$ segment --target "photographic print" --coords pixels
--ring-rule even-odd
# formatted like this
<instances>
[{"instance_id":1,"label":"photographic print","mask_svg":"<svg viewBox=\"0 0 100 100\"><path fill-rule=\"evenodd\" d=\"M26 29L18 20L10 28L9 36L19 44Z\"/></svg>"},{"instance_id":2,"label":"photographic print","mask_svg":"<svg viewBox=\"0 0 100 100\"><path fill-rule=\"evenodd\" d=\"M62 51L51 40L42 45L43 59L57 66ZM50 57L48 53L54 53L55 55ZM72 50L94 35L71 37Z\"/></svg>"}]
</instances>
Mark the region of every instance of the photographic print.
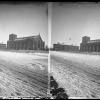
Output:
<instances>
[{"instance_id":1,"label":"photographic print","mask_svg":"<svg viewBox=\"0 0 100 100\"><path fill-rule=\"evenodd\" d=\"M38 98L39 99L43 98L48 99L48 98L53 99L100 99L100 52L100 3L92 2L34 2L0 2L0 98L16 98L29 99L34 99Z\"/></svg>"}]
</instances>

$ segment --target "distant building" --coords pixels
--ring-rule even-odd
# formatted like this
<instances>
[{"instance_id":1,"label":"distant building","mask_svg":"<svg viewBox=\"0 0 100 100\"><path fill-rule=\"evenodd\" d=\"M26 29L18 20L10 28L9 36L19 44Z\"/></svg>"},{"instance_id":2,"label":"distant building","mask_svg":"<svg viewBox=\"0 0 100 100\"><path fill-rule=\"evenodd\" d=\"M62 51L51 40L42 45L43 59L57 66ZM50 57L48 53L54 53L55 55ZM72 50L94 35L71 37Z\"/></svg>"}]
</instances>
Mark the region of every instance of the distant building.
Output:
<instances>
[{"instance_id":1,"label":"distant building","mask_svg":"<svg viewBox=\"0 0 100 100\"><path fill-rule=\"evenodd\" d=\"M6 44L0 43L0 49L6 49Z\"/></svg>"},{"instance_id":2,"label":"distant building","mask_svg":"<svg viewBox=\"0 0 100 100\"><path fill-rule=\"evenodd\" d=\"M85 52L100 52L100 39L92 40L90 40L90 37L85 36L83 37L82 38L82 43L80 43L80 51Z\"/></svg>"},{"instance_id":3,"label":"distant building","mask_svg":"<svg viewBox=\"0 0 100 100\"><path fill-rule=\"evenodd\" d=\"M58 51L79 51L79 46L69 45L62 44L58 43L59 44L53 44L53 50Z\"/></svg>"},{"instance_id":4,"label":"distant building","mask_svg":"<svg viewBox=\"0 0 100 100\"><path fill-rule=\"evenodd\" d=\"M9 40L7 42L7 49L12 49L17 50L21 49L28 50L44 50L45 44L45 43L42 39L40 35L41 34L34 36L23 37L17 38L17 35L15 34L10 34L9 36Z\"/></svg>"}]
</instances>

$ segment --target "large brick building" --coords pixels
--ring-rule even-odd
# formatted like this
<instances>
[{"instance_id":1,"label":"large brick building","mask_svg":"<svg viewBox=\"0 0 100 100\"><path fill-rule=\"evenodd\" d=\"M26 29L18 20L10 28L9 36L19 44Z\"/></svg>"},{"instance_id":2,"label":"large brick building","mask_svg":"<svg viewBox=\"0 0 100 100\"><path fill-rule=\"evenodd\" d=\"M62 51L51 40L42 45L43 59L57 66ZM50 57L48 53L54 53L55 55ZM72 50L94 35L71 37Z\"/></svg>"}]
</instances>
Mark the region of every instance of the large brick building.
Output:
<instances>
[{"instance_id":1,"label":"large brick building","mask_svg":"<svg viewBox=\"0 0 100 100\"><path fill-rule=\"evenodd\" d=\"M7 49L12 49L17 50L21 49L28 50L44 50L45 43L42 39L40 35L41 34L34 36L23 37L17 38L17 35L15 34L10 34L9 36L9 40L7 42Z\"/></svg>"},{"instance_id":2,"label":"large brick building","mask_svg":"<svg viewBox=\"0 0 100 100\"><path fill-rule=\"evenodd\" d=\"M58 44L53 44L53 50L58 51L79 51L79 47L77 46L72 45L68 45L57 43Z\"/></svg>"},{"instance_id":3,"label":"large brick building","mask_svg":"<svg viewBox=\"0 0 100 100\"><path fill-rule=\"evenodd\" d=\"M92 40L90 40L90 37L85 36L83 37L82 38L82 43L80 45L80 51L87 52L100 52L100 39Z\"/></svg>"}]
</instances>

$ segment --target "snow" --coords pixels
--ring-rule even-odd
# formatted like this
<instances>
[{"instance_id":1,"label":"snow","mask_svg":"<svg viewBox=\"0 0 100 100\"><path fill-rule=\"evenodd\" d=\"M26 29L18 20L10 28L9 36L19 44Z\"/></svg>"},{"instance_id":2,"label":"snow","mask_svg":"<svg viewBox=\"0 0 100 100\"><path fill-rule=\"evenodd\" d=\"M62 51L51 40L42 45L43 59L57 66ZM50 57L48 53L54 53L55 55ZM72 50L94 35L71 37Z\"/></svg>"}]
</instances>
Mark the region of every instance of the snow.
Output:
<instances>
[{"instance_id":1,"label":"snow","mask_svg":"<svg viewBox=\"0 0 100 100\"><path fill-rule=\"evenodd\" d=\"M48 79L48 61L48 54L35 53L22 53L14 52L4 51L0 51L0 96L7 96L5 97L14 96L14 97L21 96L27 97L32 96L30 97L39 96L45 96L47 95Z\"/></svg>"},{"instance_id":2,"label":"snow","mask_svg":"<svg viewBox=\"0 0 100 100\"><path fill-rule=\"evenodd\" d=\"M62 57L64 59L66 59L76 62L89 65L94 68L94 67L100 69L100 56L98 55L94 55L82 54L76 53L62 52L57 52L55 51L50 53L53 55L57 55L55 56ZM89 66L88 65L88 67L89 67Z\"/></svg>"},{"instance_id":3,"label":"snow","mask_svg":"<svg viewBox=\"0 0 100 100\"><path fill-rule=\"evenodd\" d=\"M2 58L4 60L8 61L9 59L9 63L12 62L16 63L20 65L26 65L26 66L33 62L34 60L41 59L47 59L48 58L48 54L43 54L37 53L33 54L35 53L31 54L25 53L20 53L12 52L14 53L10 52L6 52L0 51L0 58ZM38 66L42 69L40 65Z\"/></svg>"},{"instance_id":4,"label":"snow","mask_svg":"<svg viewBox=\"0 0 100 100\"><path fill-rule=\"evenodd\" d=\"M67 94L68 94L69 98L87 98L91 99L92 98L98 98L100 99L100 68L99 69L100 61L99 63L100 59L100 56L96 55L90 55L75 53L61 52L57 52L53 51L52 53L51 51L51 68L50 66L51 73L54 77L57 82L58 82L59 86L64 88L65 89Z\"/></svg>"}]
</instances>

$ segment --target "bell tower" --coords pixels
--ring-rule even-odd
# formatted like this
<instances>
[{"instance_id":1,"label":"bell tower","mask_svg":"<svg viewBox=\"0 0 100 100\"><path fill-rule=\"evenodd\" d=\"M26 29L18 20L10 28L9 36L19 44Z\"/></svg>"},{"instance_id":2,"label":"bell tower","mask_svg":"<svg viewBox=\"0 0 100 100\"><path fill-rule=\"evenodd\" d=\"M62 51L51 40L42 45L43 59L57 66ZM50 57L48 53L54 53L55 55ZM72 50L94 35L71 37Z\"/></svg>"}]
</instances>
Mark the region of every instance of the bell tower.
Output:
<instances>
[{"instance_id":1,"label":"bell tower","mask_svg":"<svg viewBox=\"0 0 100 100\"><path fill-rule=\"evenodd\" d=\"M90 37L86 36L82 37L82 43L88 43L86 42L90 41Z\"/></svg>"},{"instance_id":2,"label":"bell tower","mask_svg":"<svg viewBox=\"0 0 100 100\"><path fill-rule=\"evenodd\" d=\"M9 36L9 40L13 41L14 40L18 37L17 36L16 34L10 34Z\"/></svg>"}]
</instances>

